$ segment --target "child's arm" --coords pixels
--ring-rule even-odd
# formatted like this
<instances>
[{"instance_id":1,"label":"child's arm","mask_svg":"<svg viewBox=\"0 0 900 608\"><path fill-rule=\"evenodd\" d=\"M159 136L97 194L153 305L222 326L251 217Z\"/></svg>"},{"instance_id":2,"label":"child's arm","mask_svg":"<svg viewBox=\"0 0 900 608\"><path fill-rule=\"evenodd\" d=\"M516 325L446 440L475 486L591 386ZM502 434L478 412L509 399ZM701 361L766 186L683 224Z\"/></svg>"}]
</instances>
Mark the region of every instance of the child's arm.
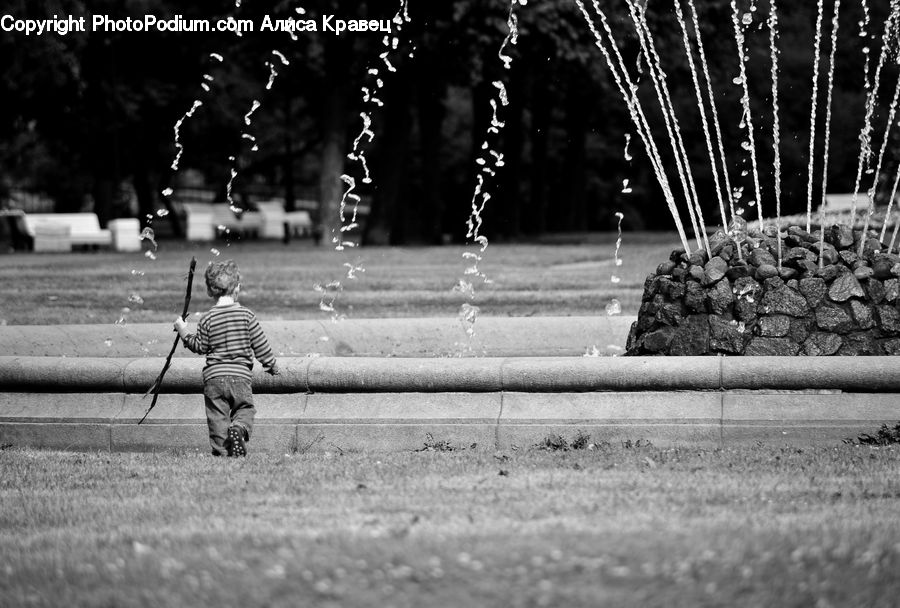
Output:
<instances>
[{"instance_id":1,"label":"child's arm","mask_svg":"<svg viewBox=\"0 0 900 608\"><path fill-rule=\"evenodd\" d=\"M187 323L179 316L174 322L174 326L180 337L184 346L193 352L199 354L206 354L209 350L208 333L204 323L199 323L197 331L194 335L188 331Z\"/></svg>"},{"instance_id":2,"label":"child's arm","mask_svg":"<svg viewBox=\"0 0 900 608\"><path fill-rule=\"evenodd\" d=\"M255 357L266 370L269 374L276 375L280 373L275 356L260 325L255 315L252 315L248 326L251 344Z\"/></svg>"}]
</instances>

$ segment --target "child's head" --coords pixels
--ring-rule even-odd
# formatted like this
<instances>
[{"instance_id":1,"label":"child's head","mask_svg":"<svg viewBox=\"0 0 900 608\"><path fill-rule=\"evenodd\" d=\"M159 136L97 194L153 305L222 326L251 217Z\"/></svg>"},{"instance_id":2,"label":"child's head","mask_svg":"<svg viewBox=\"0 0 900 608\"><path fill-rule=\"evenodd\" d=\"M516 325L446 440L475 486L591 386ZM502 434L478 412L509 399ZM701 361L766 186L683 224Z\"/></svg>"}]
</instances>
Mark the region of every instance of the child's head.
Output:
<instances>
[{"instance_id":1,"label":"child's head","mask_svg":"<svg viewBox=\"0 0 900 608\"><path fill-rule=\"evenodd\" d=\"M236 264L231 260L227 260L223 262L210 262L205 273L205 279L207 288L207 292L210 297L217 298L224 296L235 296L239 290L240 286L240 273Z\"/></svg>"}]
</instances>

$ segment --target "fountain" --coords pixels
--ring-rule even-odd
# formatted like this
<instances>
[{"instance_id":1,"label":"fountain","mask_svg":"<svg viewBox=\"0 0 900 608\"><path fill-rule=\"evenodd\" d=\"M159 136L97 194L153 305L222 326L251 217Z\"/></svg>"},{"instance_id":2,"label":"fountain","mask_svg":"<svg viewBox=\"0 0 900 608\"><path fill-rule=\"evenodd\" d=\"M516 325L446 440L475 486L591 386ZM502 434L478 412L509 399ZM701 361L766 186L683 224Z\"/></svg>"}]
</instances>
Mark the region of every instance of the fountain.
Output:
<instances>
[{"instance_id":1,"label":"fountain","mask_svg":"<svg viewBox=\"0 0 900 608\"><path fill-rule=\"evenodd\" d=\"M357 449L393 450L418 448L428 432L444 441L491 450L526 447L551 431L589 430L595 438L718 446L771 440L799 445L834 442L895 418L899 384L891 357L810 359L792 355L900 354L900 255L893 252L898 229L886 247L886 224L871 232L872 204L859 219L855 207L845 225L829 225L826 207L814 227L810 213L803 219L781 217L778 122L778 15L774 0L768 16L774 134L774 219L762 216L764 181L756 159L751 93L743 66L730 82L740 86L744 153L737 170L753 184L754 199L742 202L744 188L729 172L714 86L693 0L677 0L675 14L689 65L718 204L719 226L708 230L685 144L688 123L671 101L670 84L643 7L637 0L624 0L640 46L641 64L665 126L665 135L654 131L616 34L597 0L576 0L635 123L623 150L627 162L642 142L683 245L647 279L640 314L627 341L628 355L652 355L600 359L598 347L571 349L583 335L596 336L622 308L615 298L606 305L606 319L493 319L478 316L473 280L488 281L479 264L487 246L481 215L503 158L491 145L503 125L501 113L509 100L499 79L468 220L470 246L458 288L466 300L439 336L427 319L351 320L337 324L271 321L266 333L283 341L278 347L283 374L275 379L260 375L254 381L261 417L255 448L282 452ZM120 334L143 346L138 354L120 340L92 344L87 338L63 340L75 351L66 354L59 336L94 336L94 328L10 327L0 333L7 354L0 357L0 444L111 450L193 448L206 431L199 403L201 359L177 357L161 386L165 398L139 428L147 403L140 398L161 368L158 326L123 325ZM877 190L887 146L888 131L873 152L873 121L883 68L897 44L900 0L892 0L877 63L865 57L867 90L856 186L871 178L869 201ZM340 228L332 236L349 280L366 270L356 255L355 178L345 173ZM459 334L458 322L471 342L477 324L489 357L475 359L436 354L434 343ZM827 142L839 2L835 0L825 68L824 138ZM370 114L362 114L362 129L350 152L364 184L368 176L364 145L374 137ZM731 3L734 38L741 67L746 57L744 44L758 6L741 15ZM337 279L320 285L320 309L334 317L343 282ZM515 44L516 9L527 2L511 0L508 20L510 34L500 48L499 59L508 66L507 44ZM198 99L175 125L175 171L182 155L178 128L201 107ZM655 357L655 355L789 355L784 357ZM365 102L378 105L379 79L364 92ZM827 183L827 161L822 174L808 176L808 183ZM819 0L819 38L825 18L824 0ZM129 305L140 306L139 291L130 289ZM142 236L155 251L155 236L150 228ZM899 84L891 104L891 125L900 93ZM370 350L338 348L365 341ZM622 213L614 257L618 267ZM754 206L756 219L748 223L743 214ZM270 85L278 64L267 62ZM397 49L394 40L385 38L385 52ZM818 121L811 117L811 138Z\"/></svg>"},{"instance_id":2,"label":"fountain","mask_svg":"<svg viewBox=\"0 0 900 608\"><path fill-rule=\"evenodd\" d=\"M696 6L687 0L690 22L686 19L681 0L675 0L675 14L691 74L718 200L721 225L717 230L706 227L684 144L684 118L677 115L671 101L667 76L647 21L648 6L625 0L640 50L639 61L647 67L669 141L659 145L650 129L642 99L620 53L621 42L597 0L591 1L592 11L580 0L576 0L625 102L657 176L683 244L647 278L638 318L632 327L626 347L627 355L900 355L900 255L894 252L895 236L885 245L891 205L900 177L894 180L880 232L869 229L898 98L894 94L877 160L873 169L871 142L872 119L884 64L897 44L900 3L893 1L885 26L875 77L870 77L867 51L865 120L860 136L859 169L854 191L858 191L863 172L874 177L868 192L870 203L858 219L855 207L843 223L829 222L826 200L835 62L841 1L833 0L829 32L823 29L826 13L825 0L818 0L813 63L805 227L785 221L781 214L780 128L778 118L778 8L774 0L769 1L768 17L757 29L768 28L771 63L775 222L763 216L763 194L748 81L745 33L758 17L756 0L742 14L735 0L730 3L738 71L732 82L740 87L741 125L747 136L740 146L751 162L740 174L752 177L754 198L741 205L743 187L731 188L708 66ZM697 248L690 247L660 149L670 147ZM820 80L824 90L824 125L818 126ZM821 180L821 197L818 214L814 214L814 184ZM866 37L870 16L866 4L859 34ZM745 209L755 207L757 219L749 224L744 218ZM718 140L718 149L713 146L707 105ZM817 139L822 137L822 161L816 157ZM702 71L696 68L693 54L698 54ZM820 55L824 55L826 64L820 71ZM706 96L701 85L701 73L706 82ZM719 176L719 167L726 187L723 191ZM822 38L831 42L826 53Z\"/></svg>"}]
</instances>

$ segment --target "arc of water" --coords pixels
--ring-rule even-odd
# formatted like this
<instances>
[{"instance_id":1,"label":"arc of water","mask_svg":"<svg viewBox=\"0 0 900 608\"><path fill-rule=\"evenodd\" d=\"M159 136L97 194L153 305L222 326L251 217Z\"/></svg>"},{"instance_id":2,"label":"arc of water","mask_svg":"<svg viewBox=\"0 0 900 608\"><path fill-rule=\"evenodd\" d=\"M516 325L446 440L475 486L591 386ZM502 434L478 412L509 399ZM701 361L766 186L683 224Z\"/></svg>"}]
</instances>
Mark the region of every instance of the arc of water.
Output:
<instances>
[{"instance_id":1,"label":"arc of water","mask_svg":"<svg viewBox=\"0 0 900 608\"><path fill-rule=\"evenodd\" d=\"M888 249L888 254L894 249L898 234L898 231L900 231L900 211L898 211L897 217L895 221L895 224L891 240Z\"/></svg>"},{"instance_id":2,"label":"arc of water","mask_svg":"<svg viewBox=\"0 0 900 608\"><path fill-rule=\"evenodd\" d=\"M332 240L336 245L335 249L341 251L348 246L357 246L354 242L347 240L345 235L359 226L357 219L361 197L353 192L356 186L356 180L347 173L339 176L347 187L342 196L339 207L339 212L341 224L340 235L334 235ZM367 144L372 144L376 136L372 128L372 112L364 111L359 113L362 123L360 131L353 141L352 148L347 158L359 163L363 171L362 184L370 184L372 181L365 150L361 145L365 137ZM388 59L391 50L396 50L399 44L398 36L409 21L407 0L400 0L399 8L391 19L396 29L392 32L393 36L383 36L382 43L385 50L378 55L388 72L396 72L396 68ZM367 87L362 87L363 101L380 107L384 103ZM368 68L367 74L375 78L374 92L380 90L385 83L379 76L379 68ZM353 202L352 215L348 224L345 214L348 200ZM362 268L351 266L348 272L348 278L355 278L355 271Z\"/></svg>"},{"instance_id":3,"label":"arc of water","mask_svg":"<svg viewBox=\"0 0 900 608\"><path fill-rule=\"evenodd\" d=\"M479 269L478 264L483 259L482 255L489 245L488 238L480 233L483 222L482 212L492 197L485 176L496 177L496 170L504 165L503 155L491 149L489 139L491 135L497 136L505 126L505 122L498 119L498 99L501 106L507 106L509 102L508 92L502 81L498 80L492 83L497 90L497 99L491 98L492 117L481 148L489 153L475 160L480 167L470 205L470 214L466 221L467 229L466 237L479 245L480 249L478 253L466 251L463 256L471 265L464 270L464 275L479 277L485 284L490 282L485 273ZM512 57L505 52L507 45L515 45L518 41L518 19L514 11L519 0L511 0L507 21L508 30L498 52L498 56L502 62L505 69L511 69ZM474 323L478 310L470 307L463 309L462 318L468 319L468 331L470 339L474 332ZM474 299L474 286L468 283L468 290L461 290L470 299ZM493 168L487 163L493 158ZM459 284L466 284L464 280Z\"/></svg>"},{"instance_id":4,"label":"arc of water","mask_svg":"<svg viewBox=\"0 0 900 608\"><path fill-rule=\"evenodd\" d=\"M749 150L751 157L751 166L753 174L757 209L761 229L764 227L764 218L762 210L762 201L758 167L757 163L754 130L750 102L748 82L744 60L745 56L744 42L745 38L740 23L736 1L732 0L731 3L733 24L738 53L742 94L741 100L743 109L744 119L748 135Z\"/></svg>"},{"instance_id":5,"label":"arc of water","mask_svg":"<svg viewBox=\"0 0 900 608\"><path fill-rule=\"evenodd\" d=\"M674 197L662 164L658 150L637 95L637 87L633 84L603 11L596 0L592 0L593 7L599 18L610 41L608 47L582 0L575 1L595 39L595 44L601 52L612 74L616 85L626 104L629 114L638 134L643 142L653 169L659 183L685 252L690 250L686 234L675 204ZM611 58L610 47L615 55L616 61Z\"/></svg>"},{"instance_id":6,"label":"arc of water","mask_svg":"<svg viewBox=\"0 0 900 608\"><path fill-rule=\"evenodd\" d=\"M882 144L880 149L877 163L874 172L872 185L868 191L869 202L860 239L858 250L858 255L862 256L869 226L871 218L874 212L875 204L875 195L877 188L878 180L885 152L889 141L890 131L894 124L896 114L898 99L900 99L900 78L898 78L893 97L890 105L888 119Z\"/></svg>"},{"instance_id":7,"label":"arc of water","mask_svg":"<svg viewBox=\"0 0 900 608\"><path fill-rule=\"evenodd\" d=\"M677 19L681 27L683 42L691 74L695 92L701 116L701 122L706 144L717 197L719 205L720 215L724 230L727 231L728 222L717 165L710 132L706 110L706 103L703 97L690 43L689 36L681 5L681 0L674 0Z\"/></svg>"},{"instance_id":8,"label":"arc of water","mask_svg":"<svg viewBox=\"0 0 900 608\"><path fill-rule=\"evenodd\" d=\"M771 64L773 128L774 176L774 190L776 210L776 226L777 258L779 272L782 267L781 211L781 166L780 143L780 120L778 100L778 50L777 46L778 28L777 0L770 0L769 33Z\"/></svg>"},{"instance_id":9,"label":"arc of water","mask_svg":"<svg viewBox=\"0 0 900 608\"><path fill-rule=\"evenodd\" d=\"M840 0L834 0L834 5L832 21L831 44L829 59L828 84L826 106L825 133L821 200L820 205L820 254L824 249L825 220L825 199L827 184L829 161L830 135L832 108L832 97L834 78L835 54L836 50L839 22ZM820 269L824 266L824 256L820 255L819 260Z\"/></svg>"},{"instance_id":10,"label":"arc of water","mask_svg":"<svg viewBox=\"0 0 900 608\"><path fill-rule=\"evenodd\" d=\"M898 166L897 171L892 188L890 198L889 198L884 220L879 241L884 242L888 223L888 219L892 210L892 202L898 191L898 186L900 186L900 166ZM894 234L896 235L897 226L895 226Z\"/></svg>"},{"instance_id":11,"label":"arc of water","mask_svg":"<svg viewBox=\"0 0 900 608\"><path fill-rule=\"evenodd\" d=\"M238 175L237 162L237 156L229 156L230 168L230 176L226 186L226 199L232 212L236 214L242 214L244 209L235 205L232 194L233 185ZM270 91L279 75L274 61L267 60L263 63L269 70L269 75L265 87L266 91ZM252 115L263 105L258 99L254 99L249 109L243 118L244 125L249 128L252 124ZM251 142L251 152L257 152L259 148L255 136L247 132L243 132L241 138ZM270 54L275 56L283 67L291 64L284 54L274 48ZM292 41L297 41L296 35L291 32ZM303 9L298 7L297 12L302 14Z\"/></svg>"},{"instance_id":12,"label":"arc of water","mask_svg":"<svg viewBox=\"0 0 900 608\"><path fill-rule=\"evenodd\" d=\"M463 326L468 338L468 350L472 350L471 342L475 334L475 324L481 309L468 301L475 300L475 289L473 283L465 278L471 276L479 277L483 283L491 283L486 274L477 267L489 243L487 237L479 233L483 222L482 213L491 198L485 176L495 177L499 169L504 166L503 155L490 147L490 136L498 136L506 124L498 118L498 99L500 105L505 107L510 103L505 85L500 79L492 83L497 90L497 97L490 100L492 111L492 118L481 147L487 153L476 160L480 168L476 176L476 184L471 202L470 214L466 221L467 227L466 238L479 245L479 252L464 251L462 257L470 265L463 271L464 277L459 279L453 290L461 293L469 300L461 305L458 317ZM516 45L518 41L518 18L515 11L517 5L525 6L528 0L511 0L507 20L508 31L498 51L498 56L506 70L510 69L513 58L505 52L508 45ZM493 167L488 164L493 159Z\"/></svg>"},{"instance_id":13,"label":"arc of water","mask_svg":"<svg viewBox=\"0 0 900 608\"><path fill-rule=\"evenodd\" d=\"M336 251L341 252L359 247L361 243L353 239L350 233L359 227L358 216L361 196L355 192L357 185L356 179L347 173L339 176L345 187L338 208L340 226L336 233L332 235L332 242ZM360 164L363 171L362 183L369 185L372 181L362 140L371 145L377 135L372 129L372 114L368 110L359 113L362 124L360 131L353 141L351 151L347 154L347 158ZM391 50L396 50L399 44L398 36L406 23L410 21L408 13L408 0L399 0L399 8L391 19L392 27L391 35L385 35L382 39L382 45L385 50L378 54L378 58L389 72L397 72L396 68L388 59ZM331 313L332 323L346 316L338 313L337 299L344 290L341 280L334 280L326 284L316 284L313 289L321 294L319 306L320 310ZM381 107L384 103L375 95L385 85L378 67L368 67L366 74L375 79L373 87L362 86L361 90L363 103ZM366 270L360 258L353 262L343 262L341 267L346 269L345 275L347 279L354 280ZM352 202L352 213L348 222L347 213L348 202Z\"/></svg>"},{"instance_id":14,"label":"arc of water","mask_svg":"<svg viewBox=\"0 0 900 608\"><path fill-rule=\"evenodd\" d=\"M867 93L864 120L859 134L860 148L857 171L851 201L851 212L850 225L854 225L856 217L858 197L864 165L868 166L872 154L871 143L872 119L880 83L881 71L890 52L891 43L896 37L896 28L900 3L896 0L891 0L891 11L886 19L882 36L882 44L874 77L871 84L868 79L868 69L865 74Z\"/></svg>"},{"instance_id":15,"label":"arc of water","mask_svg":"<svg viewBox=\"0 0 900 608\"><path fill-rule=\"evenodd\" d=\"M817 15L814 50L810 124L808 173L807 194L807 217L806 230L809 231L811 226L814 159L815 131L818 100L818 87L822 23L824 11L824 0L818 0L817 5L818 11Z\"/></svg>"},{"instance_id":16,"label":"arc of water","mask_svg":"<svg viewBox=\"0 0 900 608\"><path fill-rule=\"evenodd\" d=\"M698 14L693 0L688 0L688 5L690 9L702 69L706 83L707 93L710 104L713 125L716 135L719 158L721 163L723 179L725 186L725 193L728 200L731 217L735 218L735 209L728 169L727 161L724 149L723 138L714 95L705 51L700 28ZM738 248L739 259L741 257L740 248Z\"/></svg>"},{"instance_id":17,"label":"arc of water","mask_svg":"<svg viewBox=\"0 0 900 608\"><path fill-rule=\"evenodd\" d=\"M638 38L659 100L667 132L669 136L676 162L676 167L681 180L684 194L697 245L710 253L710 249L703 223L702 212L699 203L677 116L674 109L666 82L666 75L655 47L644 10L638 6L636 0L627 0L631 18L638 34Z\"/></svg>"}]
</instances>

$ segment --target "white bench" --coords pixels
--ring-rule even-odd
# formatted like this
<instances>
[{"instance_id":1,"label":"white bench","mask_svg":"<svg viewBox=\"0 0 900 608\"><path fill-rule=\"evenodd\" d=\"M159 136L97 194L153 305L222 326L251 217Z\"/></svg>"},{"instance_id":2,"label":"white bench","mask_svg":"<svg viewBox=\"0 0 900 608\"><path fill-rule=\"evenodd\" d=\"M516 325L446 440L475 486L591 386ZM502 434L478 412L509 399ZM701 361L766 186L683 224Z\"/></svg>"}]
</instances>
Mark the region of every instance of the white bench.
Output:
<instances>
[{"instance_id":1,"label":"white bench","mask_svg":"<svg viewBox=\"0 0 900 608\"><path fill-rule=\"evenodd\" d=\"M283 203L279 201L256 202L256 206L262 218L260 237L265 238L284 239L286 229L289 236L308 236L312 234L313 225L310 213L304 209L290 212L285 211Z\"/></svg>"},{"instance_id":2,"label":"white bench","mask_svg":"<svg viewBox=\"0 0 900 608\"><path fill-rule=\"evenodd\" d=\"M93 213L50 213L46 214L25 214L24 219L25 231L34 241L34 251L68 251L73 246L109 246L112 242L112 236L110 231L106 229L101 229L97 215Z\"/></svg>"},{"instance_id":3,"label":"white bench","mask_svg":"<svg viewBox=\"0 0 900 608\"><path fill-rule=\"evenodd\" d=\"M233 233L244 235L259 235L264 220L259 212L247 211L238 216L225 203L183 203L186 217L186 236L189 241L213 241L219 233L227 231Z\"/></svg>"},{"instance_id":4,"label":"white bench","mask_svg":"<svg viewBox=\"0 0 900 608\"><path fill-rule=\"evenodd\" d=\"M824 202L820 209L824 208L825 212L830 213L850 211L852 208L853 193L847 193L845 194L826 194ZM870 200L867 193L858 193L856 196L856 208L858 212L868 208Z\"/></svg>"}]
</instances>

